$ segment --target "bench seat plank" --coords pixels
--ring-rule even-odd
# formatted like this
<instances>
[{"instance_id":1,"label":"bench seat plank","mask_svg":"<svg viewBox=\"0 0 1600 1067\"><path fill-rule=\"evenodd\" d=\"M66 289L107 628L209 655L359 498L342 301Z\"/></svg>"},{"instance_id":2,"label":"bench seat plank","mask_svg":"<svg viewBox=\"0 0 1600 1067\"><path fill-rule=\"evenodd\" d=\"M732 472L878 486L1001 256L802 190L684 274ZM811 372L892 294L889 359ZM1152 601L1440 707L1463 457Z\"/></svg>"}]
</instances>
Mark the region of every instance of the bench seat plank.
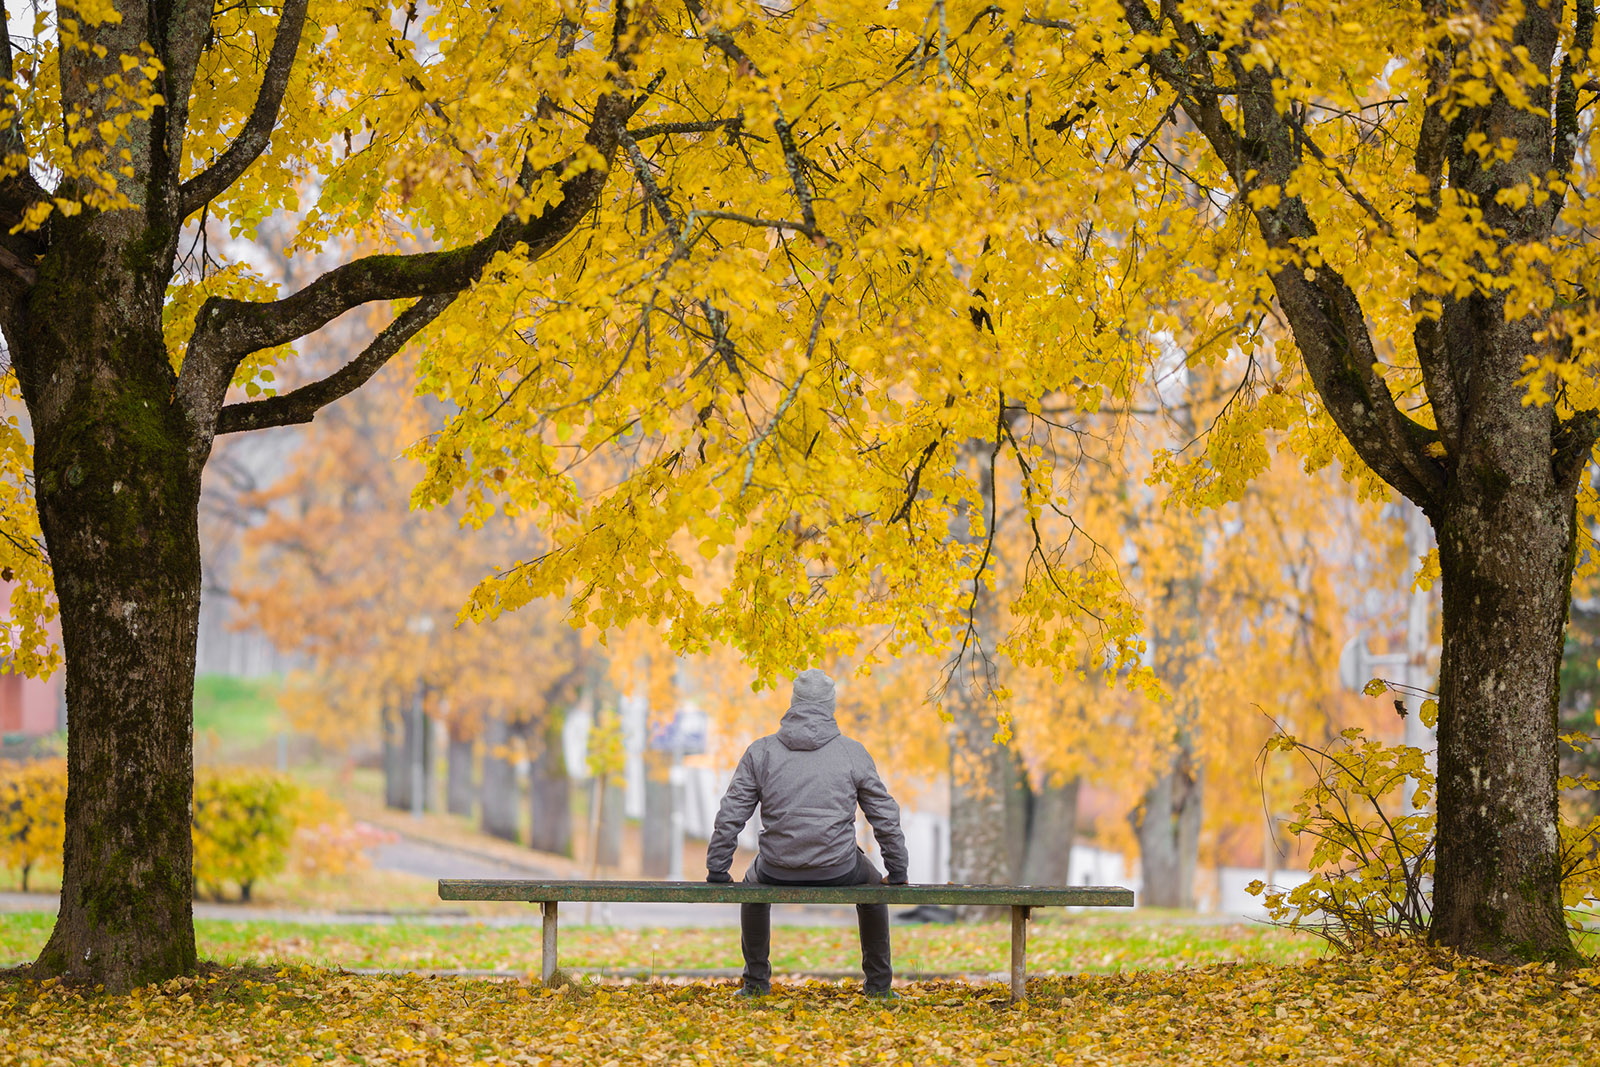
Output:
<instances>
[{"instance_id":1,"label":"bench seat plank","mask_svg":"<svg viewBox=\"0 0 1600 1067\"><path fill-rule=\"evenodd\" d=\"M1016 906L1040 907L1061 906L1133 907L1134 891L1120 887L1079 887L1055 888L977 885L936 885L819 887L700 882L483 879L440 879L437 886L441 900L476 900L542 902L855 904L863 903Z\"/></svg>"}]
</instances>

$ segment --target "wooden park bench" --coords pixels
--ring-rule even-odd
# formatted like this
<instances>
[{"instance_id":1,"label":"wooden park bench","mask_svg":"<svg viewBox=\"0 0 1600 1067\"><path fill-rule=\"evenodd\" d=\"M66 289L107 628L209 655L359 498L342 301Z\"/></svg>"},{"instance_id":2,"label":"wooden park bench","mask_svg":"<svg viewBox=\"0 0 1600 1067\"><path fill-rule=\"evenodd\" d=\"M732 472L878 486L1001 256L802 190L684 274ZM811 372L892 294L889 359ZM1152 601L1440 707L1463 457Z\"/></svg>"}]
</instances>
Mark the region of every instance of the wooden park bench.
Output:
<instances>
[{"instance_id":1,"label":"wooden park bench","mask_svg":"<svg viewBox=\"0 0 1600 1067\"><path fill-rule=\"evenodd\" d=\"M633 881L541 881L506 879L474 880L441 879L438 884L441 900L519 901L540 904L543 918L541 979L548 985L554 983L557 967L557 915L560 902L663 903L741 903L853 905L863 903L919 905L972 905L1010 907L1011 918L1011 998L1014 1003L1025 999L1026 961L1026 924L1033 908L1051 906L1132 907L1134 892L1120 887L1041 888L980 885L930 885L807 887L736 883Z\"/></svg>"}]
</instances>

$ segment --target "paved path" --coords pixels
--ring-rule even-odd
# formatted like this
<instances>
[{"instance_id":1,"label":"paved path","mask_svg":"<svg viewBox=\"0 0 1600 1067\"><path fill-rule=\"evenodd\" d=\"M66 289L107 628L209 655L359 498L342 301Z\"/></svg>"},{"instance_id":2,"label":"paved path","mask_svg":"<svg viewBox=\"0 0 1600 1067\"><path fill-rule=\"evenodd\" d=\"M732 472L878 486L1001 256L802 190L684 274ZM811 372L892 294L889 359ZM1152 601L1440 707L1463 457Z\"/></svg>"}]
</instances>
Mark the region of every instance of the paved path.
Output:
<instances>
[{"instance_id":1,"label":"paved path","mask_svg":"<svg viewBox=\"0 0 1600 1067\"><path fill-rule=\"evenodd\" d=\"M402 836L398 840L378 845L369 851L374 868L399 872L433 880L444 877L457 877L471 879L506 878L558 878L564 876L533 863L516 863L476 851L449 848L418 838ZM458 874L445 873L453 871L470 872Z\"/></svg>"}]
</instances>

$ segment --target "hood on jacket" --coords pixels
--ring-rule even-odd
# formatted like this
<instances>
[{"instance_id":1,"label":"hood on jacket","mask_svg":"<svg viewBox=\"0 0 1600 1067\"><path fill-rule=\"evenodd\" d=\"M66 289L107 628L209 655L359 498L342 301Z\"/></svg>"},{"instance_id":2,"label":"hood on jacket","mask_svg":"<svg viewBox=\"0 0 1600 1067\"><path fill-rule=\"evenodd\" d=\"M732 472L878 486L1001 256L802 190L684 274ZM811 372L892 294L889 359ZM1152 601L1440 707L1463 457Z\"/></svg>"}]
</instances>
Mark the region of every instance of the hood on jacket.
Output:
<instances>
[{"instance_id":1,"label":"hood on jacket","mask_svg":"<svg viewBox=\"0 0 1600 1067\"><path fill-rule=\"evenodd\" d=\"M789 708L781 720L777 735L780 742L791 751L811 751L822 747L840 735L835 719L835 688L833 680L821 669L809 669L796 676Z\"/></svg>"}]
</instances>

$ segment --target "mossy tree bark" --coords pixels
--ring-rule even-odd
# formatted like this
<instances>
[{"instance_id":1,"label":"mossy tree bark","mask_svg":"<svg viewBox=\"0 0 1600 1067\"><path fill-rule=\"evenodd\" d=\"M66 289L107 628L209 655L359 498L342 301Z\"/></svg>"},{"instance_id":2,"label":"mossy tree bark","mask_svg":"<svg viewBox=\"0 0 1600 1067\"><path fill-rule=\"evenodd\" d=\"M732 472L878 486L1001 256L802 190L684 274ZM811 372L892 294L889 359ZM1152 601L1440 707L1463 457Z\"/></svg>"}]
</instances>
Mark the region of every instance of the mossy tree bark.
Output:
<instances>
[{"instance_id":1,"label":"mossy tree bark","mask_svg":"<svg viewBox=\"0 0 1600 1067\"><path fill-rule=\"evenodd\" d=\"M1022 873L1027 864L1031 825L1033 820L1035 795L1030 782L1026 765L1016 747L1008 747L1007 752L1009 759L1009 780L1006 791L1006 804L1007 880L1014 884L1021 884Z\"/></svg>"},{"instance_id":2,"label":"mossy tree bark","mask_svg":"<svg viewBox=\"0 0 1600 1067\"><path fill-rule=\"evenodd\" d=\"M580 681L588 674L592 681L603 669L603 662L594 656L585 656L575 636L566 636L546 650L548 655L565 658L567 669L545 683L537 709L522 725L531 755L529 764L530 848L569 857L573 855L572 781L568 775L564 739L567 703L574 697Z\"/></svg>"},{"instance_id":3,"label":"mossy tree bark","mask_svg":"<svg viewBox=\"0 0 1600 1067\"><path fill-rule=\"evenodd\" d=\"M1564 921L1558 841L1558 697L1576 526L1574 492L1554 482L1548 458L1520 448L1505 449L1506 437L1492 431L1473 447L1485 477L1455 481L1435 515L1444 592L1438 744L1438 829L1432 935L1436 940L1474 954L1509 960L1575 959ZM1548 411L1506 407L1508 415L1549 421Z\"/></svg>"},{"instance_id":4,"label":"mossy tree bark","mask_svg":"<svg viewBox=\"0 0 1600 1067\"><path fill-rule=\"evenodd\" d=\"M998 725L993 701L965 687L950 700L950 877L956 884L1006 884L1012 879L1011 852L1008 830L1008 802L1013 776L1008 748L994 741ZM962 905L963 918L981 918L987 915L986 909Z\"/></svg>"},{"instance_id":5,"label":"mossy tree bark","mask_svg":"<svg viewBox=\"0 0 1600 1067\"><path fill-rule=\"evenodd\" d=\"M424 690L420 687L405 698L402 706L401 789L405 811L435 811L437 790L436 749L434 742L434 721L426 714L427 698Z\"/></svg>"},{"instance_id":6,"label":"mossy tree bark","mask_svg":"<svg viewBox=\"0 0 1600 1067\"><path fill-rule=\"evenodd\" d=\"M200 589L198 510L201 470L210 448L171 399L174 379L160 329L166 277L151 264L163 254L162 236L129 221L99 217L73 225L44 259L31 298L4 321L33 425L37 506L55 578L65 659L68 789L60 914L35 973L68 976L119 988L188 971L196 964L192 920L192 706Z\"/></svg>"},{"instance_id":7,"label":"mossy tree bark","mask_svg":"<svg viewBox=\"0 0 1600 1067\"><path fill-rule=\"evenodd\" d=\"M383 741L383 763L386 807L397 810L406 810L409 806L407 795L405 791L409 773L405 763L405 748L403 742L402 711L397 697L391 692L385 695L380 711L380 725Z\"/></svg>"},{"instance_id":8,"label":"mossy tree bark","mask_svg":"<svg viewBox=\"0 0 1600 1067\"><path fill-rule=\"evenodd\" d=\"M1449 23L1472 10L1453 3L1425 4L1420 15L1438 25L1440 46L1426 58L1427 87L1414 146L1414 191L1384 220L1369 201L1359 205L1375 226L1434 230L1447 195L1465 197L1496 246L1472 266L1496 282L1462 292L1440 285L1426 256L1415 259L1416 290L1402 317L1424 308L1411 337L1432 419L1419 422L1392 394L1383 367L1391 359L1375 340L1356 288L1331 263L1302 257L1322 236L1311 205L1292 193L1297 173L1326 165L1304 109L1277 107L1271 65L1247 60L1256 27L1222 36L1168 6L1121 0L1129 30L1172 43L1144 56L1146 68L1226 167L1240 203L1248 203L1263 242L1284 263L1270 279L1302 362L1327 414L1364 463L1427 515L1438 537L1444 602L1439 731L1438 840L1432 935L1439 944L1493 959L1573 962L1577 957L1563 922L1556 823L1558 670L1573 562L1575 493L1600 433L1598 413L1529 404L1523 368L1530 358L1571 364L1571 343L1548 329L1545 315L1512 309L1497 279L1529 249L1551 247L1566 195L1547 175L1566 175L1584 138L1580 81L1571 57L1593 47L1596 11L1592 4L1507 6L1520 64L1547 76L1526 81L1526 100L1511 100L1498 87L1470 105L1447 90L1479 56L1460 46ZM1487 159L1468 147L1478 135L1508 149ZM1588 298L1561 279L1549 278L1558 300ZM1548 199L1527 204L1514 191L1548 186Z\"/></svg>"}]
</instances>

